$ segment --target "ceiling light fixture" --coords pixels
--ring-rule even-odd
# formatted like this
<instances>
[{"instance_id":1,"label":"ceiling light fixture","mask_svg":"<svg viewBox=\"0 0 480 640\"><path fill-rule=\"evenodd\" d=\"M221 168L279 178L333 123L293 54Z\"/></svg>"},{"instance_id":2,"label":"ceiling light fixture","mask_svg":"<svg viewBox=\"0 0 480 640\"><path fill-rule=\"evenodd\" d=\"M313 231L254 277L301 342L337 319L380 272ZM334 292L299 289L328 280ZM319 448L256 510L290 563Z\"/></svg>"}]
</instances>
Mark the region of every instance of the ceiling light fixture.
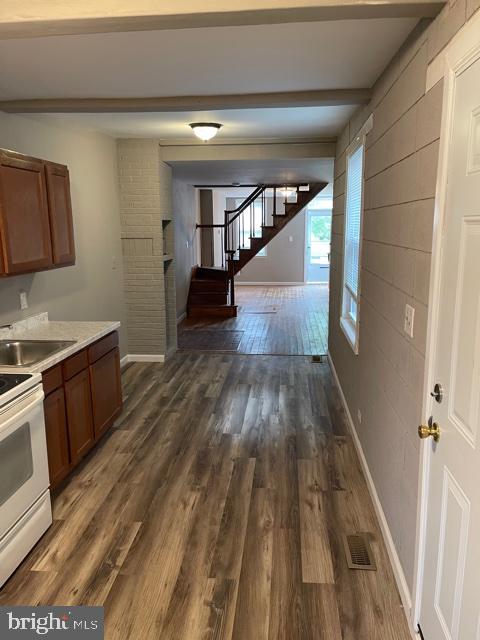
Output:
<instances>
[{"instance_id":1,"label":"ceiling light fixture","mask_svg":"<svg viewBox=\"0 0 480 640\"><path fill-rule=\"evenodd\" d=\"M199 122L197 123L192 123L189 125L192 129L195 135L200 139L206 142L216 136L222 125L218 123L206 122Z\"/></svg>"}]
</instances>

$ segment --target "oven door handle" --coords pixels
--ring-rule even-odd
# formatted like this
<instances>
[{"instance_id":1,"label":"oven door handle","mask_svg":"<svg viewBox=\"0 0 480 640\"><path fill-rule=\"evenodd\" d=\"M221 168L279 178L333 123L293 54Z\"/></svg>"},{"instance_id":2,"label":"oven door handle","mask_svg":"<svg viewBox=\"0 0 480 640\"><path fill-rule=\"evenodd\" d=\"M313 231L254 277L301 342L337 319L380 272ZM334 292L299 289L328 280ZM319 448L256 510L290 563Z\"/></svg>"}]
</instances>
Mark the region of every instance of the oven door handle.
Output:
<instances>
[{"instance_id":1,"label":"oven door handle","mask_svg":"<svg viewBox=\"0 0 480 640\"><path fill-rule=\"evenodd\" d=\"M17 424L21 422L25 416L33 410L36 406L42 402L44 398L44 390L38 389L25 399L31 396L32 400L27 405L21 406L24 403L18 402L14 403L14 406L9 407L8 411L3 415L0 414L0 440L14 423ZM20 410L15 410L15 405L21 405Z\"/></svg>"}]
</instances>

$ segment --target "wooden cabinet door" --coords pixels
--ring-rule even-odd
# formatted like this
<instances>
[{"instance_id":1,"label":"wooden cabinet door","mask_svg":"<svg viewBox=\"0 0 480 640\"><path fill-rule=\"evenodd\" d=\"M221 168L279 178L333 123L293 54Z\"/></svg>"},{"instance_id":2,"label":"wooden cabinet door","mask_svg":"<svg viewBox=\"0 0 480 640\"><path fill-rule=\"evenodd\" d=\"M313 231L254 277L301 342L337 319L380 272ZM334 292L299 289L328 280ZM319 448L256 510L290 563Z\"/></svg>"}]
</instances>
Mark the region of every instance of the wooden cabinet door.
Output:
<instances>
[{"instance_id":1,"label":"wooden cabinet door","mask_svg":"<svg viewBox=\"0 0 480 640\"><path fill-rule=\"evenodd\" d=\"M53 261L54 265L62 266L74 264L75 260L74 230L71 204L70 185L68 167L52 163L46 163L46 174L51 236L52 241Z\"/></svg>"},{"instance_id":2,"label":"wooden cabinet door","mask_svg":"<svg viewBox=\"0 0 480 640\"><path fill-rule=\"evenodd\" d=\"M51 488L57 486L66 476L70 469L69 445L68 440L64 389L61 387L51 393L45 398L44 408L50 483Z\"/></svg>"},{"instance_id":3,"label":"wooden cabinet door","mask_svg":"<svg viewBox=\"0 0 480 640\"><path fill-rule=\"evenodd\" d=\"M70 449L70 455L72 464L76 464L88 451L92 446L94 442L94 435L89 370L85 369L69 380L65 382L65 393Z\"/></svg>"},{"instance_id":4,"label":"wooden cabinet door","mask_svg":"<svg viewBox=\"0 0 480 640\"><path fill-rule=\"evenodd\" d=\"M2 268L5 275L29 272L49 268L52 264L51 242L44 163L33 159L29 159L13 154L1 153L0 158L0 226L3 260Z\"/></svg>"},{"instance_id":5,"label":"wooden cabinet door","mask_svg":"<svg viewBox=\"0 0 480 640\"><path fill-rule=\"evenodd\" d=\"M90 373L92 397L92 401L95 435L96 438L100 437L111 425L121 410L122 406L122 395L120 371L120 360L118 347L109 352L90 366Z\"/></svg>"}]
</instances>

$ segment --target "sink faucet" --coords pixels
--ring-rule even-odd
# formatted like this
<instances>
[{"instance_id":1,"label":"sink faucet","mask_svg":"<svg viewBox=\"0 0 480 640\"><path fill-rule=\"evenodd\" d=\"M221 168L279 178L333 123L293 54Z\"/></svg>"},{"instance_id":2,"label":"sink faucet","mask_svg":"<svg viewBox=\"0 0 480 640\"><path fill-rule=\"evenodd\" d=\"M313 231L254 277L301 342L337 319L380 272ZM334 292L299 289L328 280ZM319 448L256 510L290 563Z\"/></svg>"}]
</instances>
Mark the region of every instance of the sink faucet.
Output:
<instances>
[{"instance_id":1,"label":"sink faucet","mask_svg":"<svg viewBox=\"0 0 480 640\"><path fill-rule=\"evenodd\" d=\"M12 330L13 328L13 324L3 324L5 325L0 325L0 329L7 329Z\"/></svg>"}]
</instances>

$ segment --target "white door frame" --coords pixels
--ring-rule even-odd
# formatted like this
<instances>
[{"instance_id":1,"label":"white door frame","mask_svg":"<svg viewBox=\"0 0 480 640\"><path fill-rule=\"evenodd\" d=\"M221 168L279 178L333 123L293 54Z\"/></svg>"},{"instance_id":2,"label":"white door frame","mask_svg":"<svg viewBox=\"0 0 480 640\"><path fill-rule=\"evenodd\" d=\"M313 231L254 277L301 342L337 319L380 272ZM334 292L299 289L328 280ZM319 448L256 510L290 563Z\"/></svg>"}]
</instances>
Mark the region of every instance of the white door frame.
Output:
<instances>
[{"instance_id":1,"label":"white door frame","mask_svg":"<svg viewBox=\"0 0 480 640\"><path fill-rule=\"evenodd\" d=\"M480 13L476 13L469 21L454 37L447 46L430 64L427 70L426 91L430 89L444 77L443 103L435 201L431 272L429 296L429 316L427 330L427 335L422 416L425 421L432 413L432 400L430 392L434 384L435 349L441 305L440 292L440 283L443 253L442 231L444 226L446 209L448 159L452 135L454 94L457 77L466 69L480 58ZM417 514L417 523L415 573L413 592L412 625L416 631L419 621L422 601L430 470L431 448L425 441L421 446L419 481L419 500Z\"/></svg>"},{"instance_id":2,"label":"white door frame","mask_svg":"<svg viewBox=\"0 0 480 640\"><path fill-rule=\"evenodd\" d=\"M307 205L304 210L305 227L304 240L304 251L303 278L304 284L308 284L307 273L308 275L308 253L309 231L309 205ZM333 202L332 196L319 196L319 199L327 201L328 200ZM333 220L333 204L330 210L330 216ZM330 274L331 265L330 262L328 266ZM319 211L328 211L328 209L322 209ZM330 280L326 280L326 284L328 284Z\"/></svg>"}]
</instances>

